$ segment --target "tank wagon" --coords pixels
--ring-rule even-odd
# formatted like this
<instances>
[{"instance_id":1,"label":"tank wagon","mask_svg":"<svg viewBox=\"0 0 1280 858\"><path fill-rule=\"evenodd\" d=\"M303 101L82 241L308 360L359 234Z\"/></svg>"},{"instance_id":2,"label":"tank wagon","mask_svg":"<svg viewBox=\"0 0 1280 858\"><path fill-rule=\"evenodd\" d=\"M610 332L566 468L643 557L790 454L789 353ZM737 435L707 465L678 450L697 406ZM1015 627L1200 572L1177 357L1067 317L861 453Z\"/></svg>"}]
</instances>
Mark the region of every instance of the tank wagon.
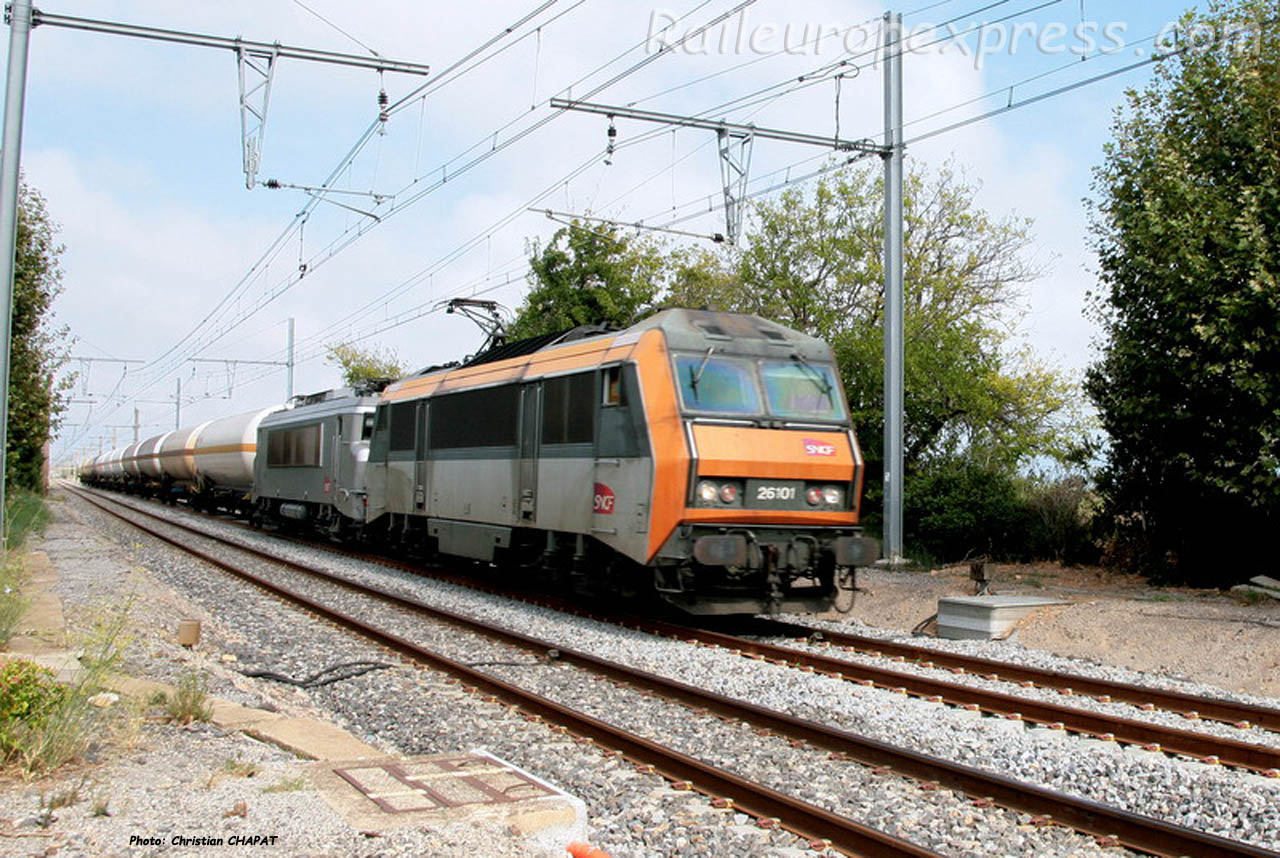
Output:
<instances>
[{"instance_id":1,"label":"tank wagon","mask_svg":"<svg viewBox=\"0 0 1280 858\"><path fill-rule=\"evenodd\" d=\"M219 507L246 515L251 511L249 503L253 491L258 429L262 421L282 407L279 405L214 420L203 425L190 441L190 458L193 464L194 478L186 486L193 505L209 509Z\"/></svg>"},{"instance_id":2,"label":"tank wagon","mask_svg":"<svg viewBox=\"0 0 1280 858\"><path fill-rule=\"evenodd\" d=\"M294 398L285 408L264 418L258 427L256 444L259 452L254 463L253 514L255 522L304 521L341 539L366 521L367 499L365 472L378 398L369 391L347 388Z\"/></svg>"},{"instance_id":3,"label":"tank wagon","mask_svg":"<svg viewBox=\"0 0 1280 858\"><path fill-rule=\"evenodd\" d=\"M368 465L369 527L381 539L403 540L441 553L516 565L554 577L565 573L584 588L636 592L651 590L687 612L706 614L827 610L841 590L853 595L853 568L878 558L878 545L857 528L863 463L829 347L824 342L754 316L676 309L661 312L621 332L586 331L499 348L461 367L409 378L387 388L378 409Z\"/></svg>"},{"instance_id":4,"label":"tank wagon","mask_svg":"<svg viewBox=\"0 0 1280 858\"><path fill-rule=\"evenodd\" d=\"M257 428L262 419L280 409L280 405L211 421L154 436L137 443L100 455L88 467L85 482L171 501L184 497L194 506L209 509L221 507L234 512L248 513L247 503L252 490Z\"/></svg>"}]
</instances>

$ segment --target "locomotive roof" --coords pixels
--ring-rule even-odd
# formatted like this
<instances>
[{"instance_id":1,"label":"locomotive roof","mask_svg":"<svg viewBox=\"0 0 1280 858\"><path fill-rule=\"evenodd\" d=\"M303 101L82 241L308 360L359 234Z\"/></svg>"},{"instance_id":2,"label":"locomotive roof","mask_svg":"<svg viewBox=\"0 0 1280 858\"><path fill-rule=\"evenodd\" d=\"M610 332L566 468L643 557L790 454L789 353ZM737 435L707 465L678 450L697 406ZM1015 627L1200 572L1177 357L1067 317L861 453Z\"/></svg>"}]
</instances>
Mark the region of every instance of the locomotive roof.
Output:
<instances>
[{"instance_id":1,"label":"locomotive roof","mask_svg":"<svg viewBox=\"0 0 1280 858\"><path fill-rule=\"evenodd\" d=\"M659 311L629 328L614 331L592 330L585 325L566 332L509 344L460 366L447 367L402 379L388 386L383 395L383 400L396 400L421 395L441 384L448 386L453 379L473 378L489 364L500 377L511 371L520 374L532 355L551 355L563 350L566 355L579 352L607 350L614 343L633 342L649 330L661 330L668 346L672 350L705 352L709 348L721 353L762 358L785 358L796 354L809 361L826 362L832 359L831 349L821 340L754 315L684 308L672 308ZM500 378L486 372L487 380L481 384L498 382Z\"/></svg>"},{"instance_id":2,"label":"locomotive roof","mask_svg":"<svg viewBox=\"0 0 1280 858\"><path fill-rule=\"evenodd\" d=\"M357 395L351 388L344 388L317 394L295 397L290 404L265 418L260 425L273 426L317 419L334 415L373 410L377 406L378 398L376 394Z\"/></svg>"},{"instance_id":3,"label":"locomotive roof","mask_svg":"<svg viewBox=\"0 0 1280 858\"><path fill-rule=\"evenodd\" d=\"M713 346L716 350L761 357L782 356L797 352L807 359L828 361L831 353L826 343L819 339L752 314L729 313L702 309L674 308L661 311L642 321L628 330L662 329L670 348L681 350L704 350ZM732 348L725 348L725 343L732 343Z\"/></svg>"}]
</instances>

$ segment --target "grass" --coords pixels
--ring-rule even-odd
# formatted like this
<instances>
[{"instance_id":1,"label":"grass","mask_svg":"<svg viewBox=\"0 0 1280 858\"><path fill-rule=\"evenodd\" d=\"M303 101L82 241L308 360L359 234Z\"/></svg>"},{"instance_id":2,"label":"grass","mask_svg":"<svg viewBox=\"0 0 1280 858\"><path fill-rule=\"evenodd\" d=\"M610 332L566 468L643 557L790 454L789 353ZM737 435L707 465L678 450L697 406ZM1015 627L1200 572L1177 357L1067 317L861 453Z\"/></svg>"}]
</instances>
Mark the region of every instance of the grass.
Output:
<instances>
[{"instance_id":1,"label":"grass","mask_svg":"<svg viewBox=\"0 0 1280 858\"><path fill-rule=\"evenodd\" d=\"M178 724L188 724L194 721L208 721L212 716L212 707L208 700L207 687L207 680L204 675L187 669L179 678L174 694L163 701L168 716ZM159 696L164 692L157 692Z\"/></svg>"},{"instance_id":2,"label":"grass","mask_svg":"<svg viewBox=\"0 0 1280 858\"><path fill-rule=\"evenodd\" d=\"M1271 598L1263 593L1256 591L1239 591L1233 594L1240 603L1247 606L1251 606L1256 605Z\"/></svg>"},{"instance_id":3,"label":"grass","mask_svg":"<svg viewBox=\"0 0 1280 858\"><path fill-rule=\"evenodd\" d=\"M43 498L35 493L18 489L5 494L5 533L8 549L0 563L0 646L8 643L31 602L22 592L28 576L20 550L32 533L42 533L50 520L51 516Z\"/></svg>"},{"instance_id":4,"label":"grass","mask_svg":"<svg viewBox=\"0 0 1280 858\"><path fill-rule=\"evenodd\" d=\"M307 790L309 787L309 783L306 777L301 775L296 777L282 780L272 785L262 789L262 793L282 793Z\"/></svg>"},{"instance_id":5,"label":"grass","mask_svg":"<svg viewBox=\"0 0 1280 858\"><path fill-rule=\"evenodd\" d=\"M251 761L246 761L242 760L237 757L224 760L221 770L222 773L230 776L248 778L254 776L261 772L261 767L257 764Z\"/></svg>"},{"instance_id":6,"label":"grass","mask_svg":"<svg viewBox=\"0 0 1280 858\"><path fill-rule=\"evenodd\" d=\"M22 548L32 533L43 533L51 519L51 514L42 495L24 489L8 489L5 495L5 533L7 548L12 551Z\"/></svg>"},{"instance_id":7,"label":"grass","mask_svg":"<svg viewBox=\"0 0 1280 858\"><path fill-rule=\"evenodd\" d=\"M220 781L228 777L247 778L252 778L261 772L261 767L254 762L242 760L237 757L224 760L222 766L211 774L206 784L206 788L212 788Z\"/></svg>"},{"instance_id":8,"label":"grass","mask_svg":"<svg viewBox=\"0 0 1280 858\"><path fill-rule=\"evenodd\" d=\"M30 604L30 600L22 592L27 580L26 566L23 558L15 553L9 553L0 564L0 646L7 644L17 629Z\"/></svg>"}]
</instances>

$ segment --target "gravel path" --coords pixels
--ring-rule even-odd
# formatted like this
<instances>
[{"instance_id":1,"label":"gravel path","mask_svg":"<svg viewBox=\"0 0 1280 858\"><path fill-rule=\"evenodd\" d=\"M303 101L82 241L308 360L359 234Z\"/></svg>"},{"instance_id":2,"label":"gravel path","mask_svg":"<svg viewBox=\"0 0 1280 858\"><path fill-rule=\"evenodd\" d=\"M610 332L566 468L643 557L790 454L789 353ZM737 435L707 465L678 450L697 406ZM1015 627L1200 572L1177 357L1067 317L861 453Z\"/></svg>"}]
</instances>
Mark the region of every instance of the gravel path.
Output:
<instances>
[{"instance_id":1,"label":"gravel path","mask_svg":"<svg viewBox=\"0 0 1280 858\"><path fill-rule=\"evenodd\" d=\"M788 669L633 633L478 594L235 529L234 538L271 545L279 552L361 577L389 581L438 603L570 646L622 659L637 666L887 741L907 742L917 749L1226 836L1274 847L1279 829L1280 784L1262 778L1064 736L1059 732L1024 727ZM565 665L544 665L524 654L451 631L428 632L417 619L404 621L452 656L465 661L515 661L525 666L490 668L504 678L535 686L548 695L716 761L749 776L767 776L810 799L953 854L1024 854L1028 835L1013 814L977 810L944 791L922 794L913 783L869 774L859 766L834 766L818 755L644 698L606 683L570 679ZM420 698L419 681L385 671L311 694L312 702L334 709L360 732L386 740L403 752L418 753L457 749L458 730L447 719L433 732L429 707L407 709L424 717L397 717L405 705L371 702ZM303 625L278 634L270 627L226 643L241 662L260 662L279 672L312 672L318 665L296 646L297 634L315 635ZM546 759L531 765L511 755L529 743L516 723L516 751L507 752L508 731L490 725L473 740L590 800L610 802L571 786L545 770ZM617 855L648 854L650 827L600 825L601 840ZM1049 842L1041 830L1033 834L1037 854L1091 854L1091 841L1054 829ZM219 576L198 576L194 582L177 576L173 583L207 605L231 604ZM664 842L668 850L702 846L687 836L685 846ZM762 831L750 827L750 842L759 845ZM1079 665L1056 661L1055 669L1079 670ZM184 562L157 558L154 567ZM599 782L588 778L589 791L599 793ZM642 834L639 845L625 836ZM610 805L604 817L619 813Z\"/></svg>"}]
</instances>

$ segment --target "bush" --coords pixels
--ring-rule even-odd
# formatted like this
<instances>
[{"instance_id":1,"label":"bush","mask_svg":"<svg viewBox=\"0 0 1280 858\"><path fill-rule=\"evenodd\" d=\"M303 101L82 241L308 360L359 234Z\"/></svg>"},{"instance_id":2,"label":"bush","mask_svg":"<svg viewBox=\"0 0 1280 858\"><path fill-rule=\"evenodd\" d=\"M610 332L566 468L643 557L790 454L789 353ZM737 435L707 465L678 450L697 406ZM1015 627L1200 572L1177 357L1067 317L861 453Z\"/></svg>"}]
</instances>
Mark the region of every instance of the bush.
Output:
<instances>
[{"instance_id":1,"label":"bush","mask_svg":"<svg viewBox=\"0 0 1280 858\"><path fill-rule=\"evenodd\" d=\"M29 745L32 738L47 729L67 700L67 688L57 683L51 671L27 660L12 660L0 667L0 753L7 760L16 756Z\"/></svg>"},{"instance_id":2,"label":"bush","mask_svg":"<svg viewBox=\"0 0 1280 858\"><path fill-rule=\"evenodd\" d=\"M906 482L904 497L904 526L913 543L913 550L920 549L940 561L957 561L978 556L1005 557L1021 554L1026 541L1027 518L1026 509L1013 480L1005 474L969 461L952 459L933 464L926 472L914 476Z\"/></svg>"},{"instance_id":3,"label":"bush","mask_svg":"<svg viewBox=\"0 0 1280 858\"><path fill-rule=\"evenodd\" d=\"M1046 559L1065 564L1096 562L1099 552L1091 537L1096 499L1082 476L1069 476L1052 481L1039 479L1029 482L1024 489L1024 498L1027 520L1025 554L1031 559Z\"/></svg>"}]
</instances>

